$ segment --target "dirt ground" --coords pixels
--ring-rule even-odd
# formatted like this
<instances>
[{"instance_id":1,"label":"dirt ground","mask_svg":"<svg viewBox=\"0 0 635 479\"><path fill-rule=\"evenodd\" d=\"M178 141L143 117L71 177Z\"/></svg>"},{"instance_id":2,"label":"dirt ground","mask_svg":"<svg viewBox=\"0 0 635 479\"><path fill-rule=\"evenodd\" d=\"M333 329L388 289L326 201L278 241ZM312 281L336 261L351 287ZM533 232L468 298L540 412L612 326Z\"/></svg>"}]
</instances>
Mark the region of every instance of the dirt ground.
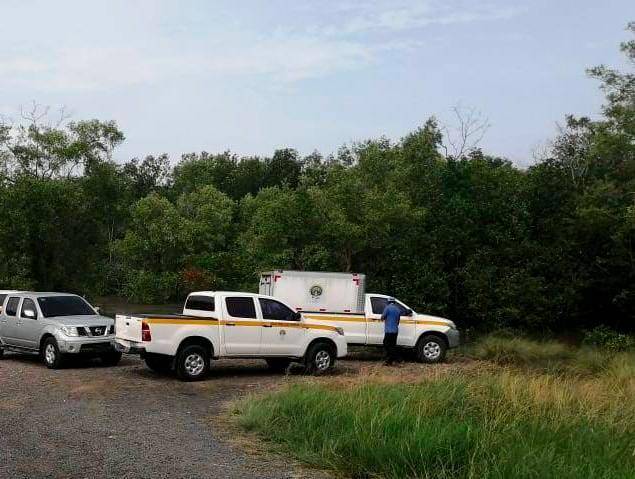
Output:
<instances>
[{"instance_id":1,"label":"dirt ground","mask_svg":"<svg viewBox=\"0 0 635 479\"><path fill-rule=\"evenodd\" d=\"M322 381L343 386L369 377L402 381L415 380L425 374L441 374L458 366L455 362L433 366L408 363L393 369L383 366L377 353L361 351L348 360L339 361L333 375L320 378L308 378L292 367L287 375L270 373L263 360L230 360L214 361L210 378L196 383L183 383L170 376L162 376L152 372L136 356L125 356L118 367L105 368L93 361L74 362L62 370L49 370L40 363L37 357L7 353L0 363L0 478L254 478L270 478L329 477L323 472L305 469L283 457L268 453L262 443L249 448L249 442L256 439L245 436L236 441L235 432L227 429L227 410L230 403L246 394L276 388L293 381Z\"/></svg>"}]
</instances>

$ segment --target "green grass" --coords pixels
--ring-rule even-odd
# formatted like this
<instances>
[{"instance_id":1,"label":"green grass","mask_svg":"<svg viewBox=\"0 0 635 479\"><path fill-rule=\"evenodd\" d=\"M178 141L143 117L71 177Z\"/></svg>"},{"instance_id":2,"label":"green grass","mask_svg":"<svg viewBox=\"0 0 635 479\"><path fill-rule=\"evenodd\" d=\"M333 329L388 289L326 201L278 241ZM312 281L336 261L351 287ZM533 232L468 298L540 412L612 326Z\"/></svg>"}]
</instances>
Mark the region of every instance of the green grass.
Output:
<instances>
[{"instance_id":1,"label":"green grass","mask_svg":"<svg viewBox=\"0 0 635 479\"><path fill-rule=\"evenodd\" d=\"M424 478L635 478L635 360L632 355L623 354L604 361L600 372L589 375L597 360L595 353L573 351L554 345L546 346L541 354L520 344L517 353L493 351L491 344L483 347L484 354L506 364L530 364L535 361L552 365L560 361L566 363L567 374L554 374L507 367L467 374L456 373L411 384L364 383L343 389L340 383L300 384L267 395L250 397L240 404L240 424L305 462L339 471L351 477ZM579 365L584 374L579 376L572 365L584 359L592 363Z\"/></svg>"}]
</instances>

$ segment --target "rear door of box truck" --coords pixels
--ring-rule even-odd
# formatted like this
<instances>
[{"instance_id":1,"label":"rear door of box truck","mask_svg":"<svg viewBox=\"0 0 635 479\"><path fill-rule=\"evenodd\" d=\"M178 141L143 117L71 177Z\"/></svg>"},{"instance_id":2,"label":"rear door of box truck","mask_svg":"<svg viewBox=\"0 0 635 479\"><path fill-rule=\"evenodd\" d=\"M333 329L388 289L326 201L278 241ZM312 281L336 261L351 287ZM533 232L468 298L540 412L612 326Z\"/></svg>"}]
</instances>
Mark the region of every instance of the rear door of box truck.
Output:
<instances>
[{"instance_id":1,"label":"rear door of box truck","mask_svg":"<svg viewBox=\"0 0 635 479\"><path fill-rule=\"evenodd\" d=\"M293 271L278 271L270 274L265 272L261 277L260 290L261 294L268 294L280 299L289 304L296 310L325 312L360 313L364 311L365 276L354 273L336 273Z\"/></svg>"}]
</instances>

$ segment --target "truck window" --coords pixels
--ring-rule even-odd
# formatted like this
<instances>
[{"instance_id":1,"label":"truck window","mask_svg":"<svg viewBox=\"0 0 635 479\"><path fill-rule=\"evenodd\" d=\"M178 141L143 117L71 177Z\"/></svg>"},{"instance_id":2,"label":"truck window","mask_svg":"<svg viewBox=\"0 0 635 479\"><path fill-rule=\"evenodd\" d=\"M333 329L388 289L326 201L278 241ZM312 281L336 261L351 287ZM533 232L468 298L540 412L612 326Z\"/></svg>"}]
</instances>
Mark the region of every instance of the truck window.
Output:
<instances>
[{"instance_id":1,"label":"truck window","mask_svg":"<svg viewBox=\"0 0 635 479\"><path fill-rule=\"evenodd\" d=\"M7 303L5 312L7 316L15 316L17 315L18 307L20 300L20 298L16 297L10 297Z\"/></svg>"},{"instance_id":2,"label":"truck window","mask_svg":"<svg viewBox=\"0 0 635 479\"><path fill-rule=\"evenodd\" d=\"M387 304L387 298L381 297L371 297L371 305L373 314L382 314ZM396 306L400 309L402 317L403 316L407 315L407 308L406 308L397 302Z\"/></svg>"},{"instance_id":3,"label":"truck window","mask_svg":"<svg viewBox=\"0 0 635 479\"><path fill-rule=\"evenodd\" d=\"M386 306L387 302L387 298L381 297L371 297L371 302L372 310L373 314L383 314L383 312Z\"/></svg>"},{"instance_id":4,"label":"truck window","mask_svg":"<svg viewBox=\"0 0 635 479\"><path fill-rule=\"evenodd\" d=\"M33 300L26 298L23 301L21 308L21 315L20 313L21 318L33 319L37 319L37 309L35 304ZM29 309L35 312L35 317L33 318L27 318L27 316L25 316L24 311Z\"/></svg>"},{"instance_id":5,"label":"truck window","mask_svg":"<svg viewBox=\"0 0 635 479\"><path fill-rule=\"evenodd\" d=\"M226 303L227 311L230 316L240 318L250 318L257 319L255 305L252 297L226 297Z\"/></svg>"},{"instance_id":6,"label":"truck window","mask_svg":"<svg viewBox=\"0 0 635 479\"><path fill-rule=\"evenodd\" d=\"M260 298L259 300L263 315L263 319L267 319L283 321L297 321L295 313L289 308L283 304L277 301L265 298Z\"/></svg>"},{"instance_id":7,"label":"truck window","mask_svg":"<svg viewBox=\"0 0 635 479\"><path fill-rule=\"evenodd\" d=\"M7 296L6 294L0 294L0 314L2 311L3 305L5 300Z\"/></svg>"},{"instance_id":8,"label":"truck window","mask_svg":"<svg viewBox=\"0 0 635 479\"><path fill-rule=\"evenodd\" d=\"M192 295L193 296L189 296L186 302L185 309L189 309L203 311L207 311L211 312L215 311L215 302L213 297Z\"/></svg>"}]
</instances>

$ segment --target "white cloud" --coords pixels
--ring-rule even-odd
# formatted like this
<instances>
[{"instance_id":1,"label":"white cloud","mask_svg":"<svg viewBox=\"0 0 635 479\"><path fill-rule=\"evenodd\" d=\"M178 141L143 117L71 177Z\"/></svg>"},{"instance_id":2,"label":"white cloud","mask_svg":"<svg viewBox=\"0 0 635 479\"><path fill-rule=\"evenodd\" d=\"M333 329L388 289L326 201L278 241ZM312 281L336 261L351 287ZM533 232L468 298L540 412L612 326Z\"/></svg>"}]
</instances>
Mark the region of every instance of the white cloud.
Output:
<instances>
[{"instance_id":1,"label":"white cloud","mask_svg":"<svg viewBox=\"0 0 635 479\"><path fill-rule=\"evenodd\" d=\"M178 45L170 35L163 35L151 25L147 33L130 28L127 38L110 37L105 47L102 36L91 37L81 47L70 43L52 43L28 50L22 47L0 53L0 87L22 85L43 90L97 90L149 84L182 75L247 76L259 75L266 76L277 82L290 82L319 77L342 71L358 70L378 63L388 53L403 52L420 47L424 43L408 34L409 30L434 24L443 25L507 18L518 12L511 8L495 8L486 4L475 6L458 1L440 2L433 0L412 1L400 0L375 0L362 2L341 2L326 10L326 15L309 16L292 28L287 25L256 34L257 29L231 28L226 25L206 32L199 42L193 41ZM187 29L180 33L187 36ZM324 11L324 3L318 6ZM382 33L390 33L389 39Z\"/></svg>"},{"instance_id":2,"label":"white cloud","mask_svg":"<svg viewBox=\"0 0 635 479\"><path fill-rule=\"evenodd\" d=\"M338 10L344 19L341 23L327 26L323 28L324 34L335 35L381 32L397 32L425 27L431 25L449 25L510 18L520 13L522 8L508 6L502 7L487 3L476 4L469 2L452 0L443 2L434 0L413 1L401 0L377 0L360 2L344 2L339 5Z\"/></svg>"}]
</instances>

